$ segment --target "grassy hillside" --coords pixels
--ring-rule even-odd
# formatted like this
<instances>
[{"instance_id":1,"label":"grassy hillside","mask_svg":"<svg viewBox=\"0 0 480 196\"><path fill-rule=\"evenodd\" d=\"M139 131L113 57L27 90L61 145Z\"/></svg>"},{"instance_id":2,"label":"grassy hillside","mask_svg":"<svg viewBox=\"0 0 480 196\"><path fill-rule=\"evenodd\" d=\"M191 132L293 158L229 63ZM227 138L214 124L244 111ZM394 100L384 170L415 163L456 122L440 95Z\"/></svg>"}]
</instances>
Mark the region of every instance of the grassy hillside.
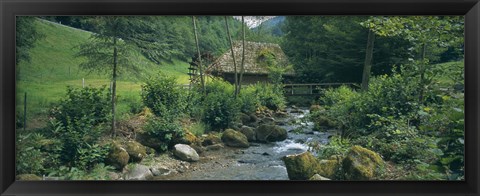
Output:
<instances>
[{"instance_id":1,"label":"grassy hillside","mask_svg":"<svg viewBox=\"0 0 480 196\"><path fill-rule=\"evenodd\" d=\"M104 85L109 86L110 82L109 77L110 73L90 73L79 68L82 59L74 57L78 50L77 46L87 41L92 33L81 30L42 20L37 20L36 27L41 33L45 35L45 38L37 42L35 47L30 51L31 57L31 62L21 62L17 67L17 113L23 114L23 98L25 91L27 94L27 126L31 120L36 121L40 118L45 119L45 115L52 103L58 100L65 94L67 86L81 87L83 78L86 86L90 85L96 87ZM142 81L151 76L161 71L167 74L177 76L179 84L185 84L189 82L187 72L188 63L183 61L175 60L158 65L148 60L137 52L133 52L135 53L133 62L137 63L140 67L140 73L125 73L120 76L117 87L119 106L118 110L120 114L129 110L129 103L140 101L140 93Z\"/></svg>"}]
</instances>

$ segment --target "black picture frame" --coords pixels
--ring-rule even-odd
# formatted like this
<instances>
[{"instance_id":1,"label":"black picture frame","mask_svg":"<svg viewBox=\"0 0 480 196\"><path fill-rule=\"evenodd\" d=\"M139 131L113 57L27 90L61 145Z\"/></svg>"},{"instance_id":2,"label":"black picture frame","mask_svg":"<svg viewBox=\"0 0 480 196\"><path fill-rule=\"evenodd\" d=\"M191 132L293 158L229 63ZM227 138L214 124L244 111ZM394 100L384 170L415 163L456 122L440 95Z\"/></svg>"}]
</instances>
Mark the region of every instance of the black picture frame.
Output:
<instances>
[{"instance_id":1,"label":"black picture frame","mask_svg":"<svg viewBox=\"0 0 480 196\"><path fill-rule=\"evenodd\" d=\"M480 159L479 115L480 73L480 0L255 0L100 0L0 0L1 39L0 56L0 109L0 195L142 195L340 195L458 195L467 196L479 195ZM15 181L15 69L15 15L465 15L465 153L465 181L354 181L350 182L342 181L214 181Z\"/></svg>"}]
</instances>

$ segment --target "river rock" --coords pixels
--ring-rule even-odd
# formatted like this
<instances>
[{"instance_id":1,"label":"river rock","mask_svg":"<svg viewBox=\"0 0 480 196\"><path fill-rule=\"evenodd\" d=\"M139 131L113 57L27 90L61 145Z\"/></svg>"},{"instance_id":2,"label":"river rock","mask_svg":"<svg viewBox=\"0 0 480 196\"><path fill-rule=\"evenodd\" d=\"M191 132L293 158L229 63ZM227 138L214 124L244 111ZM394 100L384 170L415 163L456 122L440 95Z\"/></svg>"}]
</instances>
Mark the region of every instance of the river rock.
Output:
<instances>
[{"instance_id":1,"label":"river rock","mask_svg":"<svg viewBox=\"0 0 480 196\"><path fill-rule=\"evenodd\" d=\"M127 180L147 180L152 178L153 176L152 172L151 172L149 167L145 166L146 165L134 164L124 176L124 179Z\"/></svg>"},{"instance_id":2,"label":"river rock","mask_svg":"<svg viewBox=\"0 0 480 196\"><path fill-rule=\"evenodd\" d=\"M108 180L120 180L121 178L120 174L119 174L115 172L110 172L112 171L108 172L107 173Z\"/></svg>"},{"instance_id":3,"label":"river rock","mask_svg":"<svg viewBox=\"0 0 480 196\"><path fill-rule=\"evenodd\" d=\"M199 156L195 150L188 145L184 144L176 144L174 147L173 154L181 160L186 161L192 162L197 161L199 160Z\"/></svg>"},{"instance_id":4,"label":"river rock","mask_svg":"<svg viewBox=\"0 0 480 196\"><path fill-rule=\"evenodd\" d=\"M160 168L150 168L151 173L152 171L153 176L164 176L169 175L172 171L169 169L162 167L158 167Z\"/></svg>"},{"instance_id":5,"label":"river rock","mask_svg":"<svg viewBox=\"0 0 480 196\"><path fill-rule=\"evenodd\" d=\"M250 116L244 113L240 113L239 117L242 123L242 124L246 125L250 123L251 121L251 120Z\"/></svg>"},{"instance_id":6,"label":"river rock","mask_svg":"<svg viewBox=\"0 0 480 196\"><path fill-rule=\"evenodd\" d=\"M247 137L243 134L240 132L236 131L232 129L229 129L225 130L221 138L224 143L228 146L235 147L245 148L249 147L249 143Z\"/></svg>"},{"instance_id":7,"label":"river rock","mask_svg":"<svg viewBox=\"0 0 480 196\"><path fill-rule=\"evenodd\" d=\"M221 144L213 144L215 145L210 145L206 147L206 150L209 151L214 151L219 150L225 147Z\"/></svg>"},{"instance_id":8,"label":"river rock","mask_svg":"<svg viewBox=\"0 0 480 196\"><path fill-rule=\"evenodd\" d=\"M288 155L282 158L285 164L287 170L288 176L290 180L308 180L318 172L319 165L318 161L309 151L300 154Z\"/></svg>"},{"instance_id":9,"label":"river rock","mask_svg":"<svg viewBox=\"0 0 480 196\"><path fill-rule=\"evenodd\" d=\"M155 149L155 151L160 152L164 151L162 148L162 146L168 145L158 137L155 137L145 132L137 132L137 136L136 138L138 142L145 146Z\"/></svg>"},{"instance_id":10,"label":"river rock","mask_svg":"<svg viewBox=\"0 0 480 196\"><path fill-rule=\"evenodd\" d=\"M106 163L114 167L118 170L120 170L127 165L130 158L128 153L125 148L116 143L112 143L109 154L107 155L106 159Z\"/></svg>"},{"instance_id":11,"label":"river rock","mask_svg":"<svg viewBox=\"0 0 480 196\"><path fill-rule=\"evenodd\" d=\"M255 141L256 139L256 134L254 130L253 129L253 128L247 126L243 126L240 130L240 132L246 136L248 141L251 142L251 141Z\"/></svg>"},{"instance_id":12,"label":"river rock","mask_svg":"<svg viewBox=\"0 0 480 196\"><path fill-rule=\"evenodd\" d=\"M269 142L282 141L286 139L287 139L287 131L284 129L278 126L274 125L261 125L255 130L256 134L256 137L257 141L264 142Z\"/></svg>"},{"instance_id":13,"label":"river rock","mask_svg":"<svg viewBox=\"0 0 480 196\"><path fill-rule=\"evenodd\" d=\"M262 118L260 122L263 124L273 124L275 123L275 119L272 117L266 117Z\"/></svg>"},{"instance_id":14,"label":"river rock","mask_svg":"<svg viewBox=\"0 0 480 196\"><path fill-rule=\"evenodd\" d=\"M21 181L27 181L42 180L42 177L40 177L34 174L19 174L21 175L17 175L15 179Z\"/></svg>"},{"instance_id":15,"label":"river rock","mask_svg":"<svg viewBox=\"0 0 480 196\"><path fill-rule=\"evenodd\" d=\"M213 134L209 134L203 139L202 144L204 146L213 145L222 143L221 138L216 135Z\"/></svg>"},{"instance_id":16,"label":"river rock","mask_svg":"<svg viewBox=\"0 0 480 196\"><path fill-rule=\"evenodd\" d=\"M339 159L331 159L329 160L322 160L318 161L318 165L317 174L324 176L331 179L335 178L337 174L340 170L341 164L341 160Z\"/></svg>"},{"instance_id":17,"label":"river rock","mask_svg":"<svg viewBox=\"0 0 480 196\"><path fill-rule=\"evenodd\" d=\"M328 178L326 178L318 174L316 174L309 179L310 180L331 180Z\"/></svg>"},{"instance_id":18,"label":"river rock","mask_svg":"<svg viewBox=\"0 0 480 196\"><path fill-rule=\"evenodd\" d=\"M135 141L128 141L126 144L126 148L125 148L132 162L139 162L147 155L146 152L146 148L142 145L139 143Z\"/></svg>"},{"instance_id":19,"label":"river rock","mask_svg":"<svg viewBox=\"0 0 480 196\"><path fill-rule=\"evenodd\" d=\"M380 175L385 167L385 163L381 157L376 153L372 151L357 145L352 147L351 147L345 158L343 160L342 164L342 168L345 173L346 180L369 180L374 179Z\"/></svg>"}]
</instances>

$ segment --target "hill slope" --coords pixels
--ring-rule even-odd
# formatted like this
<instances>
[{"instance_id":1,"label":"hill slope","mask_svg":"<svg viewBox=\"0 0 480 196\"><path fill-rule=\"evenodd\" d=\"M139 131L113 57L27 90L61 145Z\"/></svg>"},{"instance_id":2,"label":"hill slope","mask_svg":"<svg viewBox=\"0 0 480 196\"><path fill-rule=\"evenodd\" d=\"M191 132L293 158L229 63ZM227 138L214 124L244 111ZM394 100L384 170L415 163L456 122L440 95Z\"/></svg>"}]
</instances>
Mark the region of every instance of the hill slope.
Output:
<instances>
[{"instance_id":1,"label":"hill slope","mask_svg":"<svg viewBox=\"0 0 480 196\"><path fill-rule=\"evenodd\" d=\"M38 19L35 25L39 32L46 36L37 42L35 46L30 52L31 58L31 62L20 62L17 66L17 109L18 113L23 115L23 99L24 93L27 93L27 124L30 119L46 114L51 104L59 99L65 94L67 85L81 88L83 79L86 86L90 85L96 87L110 84L109 73L89 73L79 68L82 59L75 57L79 44L86 42L92 33L77 29L51 22ZM188 83L188 63L183 61L175 60L158 65L148 60L138 52L134 50L134 62L138 64L140 68L140 74L126 73L120 76L117 86L118 90L119 107L118 109L121 114L129 109L129 104L140 100L141 82L150 76L153 76L160 71L177 77L180 84Z\"/></svg>"}]
</instances>

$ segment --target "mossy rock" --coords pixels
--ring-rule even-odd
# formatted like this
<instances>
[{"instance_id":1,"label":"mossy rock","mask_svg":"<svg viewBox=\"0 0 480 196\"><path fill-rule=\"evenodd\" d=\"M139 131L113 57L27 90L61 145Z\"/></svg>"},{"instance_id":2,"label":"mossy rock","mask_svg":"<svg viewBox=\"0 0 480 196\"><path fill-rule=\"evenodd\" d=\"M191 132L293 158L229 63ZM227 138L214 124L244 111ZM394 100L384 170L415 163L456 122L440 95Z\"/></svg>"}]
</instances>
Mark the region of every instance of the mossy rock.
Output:
<instances>
[{"instance_id":1,"label":"mossy rock","mask_svg":"<svg viewBox=\"0 0 480 196\"><path fill-rule=\"evenodd\" d=\"M147 155L145 147L139 143L135 141L128 141L126 144L126 148L125 148L132 162L141 162L142 159Z\"/></svg>"},{"instance_id":2,"label":"mossy rock","mask_svg":"<svg viewBox=\"0 0 480 196\"><path fill-rule=\"evenodd\" d=\"M333 160L320 160L319 163L318 174L327 178L333 179L337 177L339 170L341 167L341 161L332 159Z\"/></svg>"},{"instance_id":3,"label":"mossy rock","mask_svg":"<svg viewBox=\"0 0 480 196\"><path fill-rule=\"evenodd\" d=\"M240 119L242 124L246 125L250 123L251 121L251 120L250 116L244 113L240 113L239 115L239 119Z\"/></svg>"},{"instance_id":4,"label":"mossy rock","mask_svg":"<svg viewBox=\"0 0 480 196\"><path fill-rule=\"evenodd\" d=\"M204 146L206 146L218 144L222 143L222 140L217 135L213 134L209 134L203 139L202 144Z\"/></svg>"},{"instance_id":5,"label":"mossy rock","mask_svg":"<svg viewBox=\"0 0 480 196\"><path fill-rule=\"evenodd\" d=\"M31 181L42 180L42 178L34 174L21 174L16 176L16 180L23 181Z\"/></svg>"},{"instance_id":6,"label":"mossy rock","mask_svg":"<svg viewBox=\"0 0 480 196\"><path fill-rule=\"evenodd\" d=\"M251 142L256 140L256 134L253 128L247 126L243 126L239 131L246 136L248 141Z\"/></svg>"},{"instance_id":7,"label":"mossy rock","mask_svg":"<svg viewBox=\"0 0 480 196\"><path fill-rule=\"evenodd\" d=\"M106 163L114 167L119 170L120 170L127 165L130 158L128 153L125 148L124 148L120 145L114 142L111 145L110 151L106 159Z\"/></svg>"},{"instance_id":8,"label":"mossy rock","mask_svg":"<svg viewBox=\"0 0 480 196\"><path fill-rule=\"evenodd\" d=\"M287 139L287 131L284 129L278 126L274 125L261 125L255 130L256 134L256 140L262 142L269 142L282 141L286 139Z\"/></svg>"},{"instance_id":9,"label":"mossy rock","mask_svg":"<svg viewBox=\"0 0 480 196\"><path fill-rule=\"evenodd\" d=\"M290 180L307 180L311 178L313 176L318 173L320 167L319 162L309 151L300 154L290 155L289 155L282 158L285 164L287 170L288 176Z\"/></svg>"},{"instance_id":10,"label":"mossy rock","mask_svg":"<svg viewBox=\"0 0 480 196\"><path fill-rule=\"evenodd\" d=\"M383 171L385 167L385 163L379 154L365 148L356 145L351 147L345 158L343 159L342 166L345 176L345 180L369 180L376 179Z\"/></svg>"},{"instance_id":11,"label":"mossy rock","mask_svg":"<svg viewBox=\"0 0 480 196\"><path fill-rule=\"evenodd\" d=\"M334 121L327 117L322 115L320 115L315 117L314 118L314 122L316 127L323 127L321 126L325 127L330 128L336 127L336 123Z\"/></svg>"},{"instance_id":12,"label":"mossy rock","mask_svg":"<svg viewBox=\"0 0 480 196\"><path fill-rule=\"evenodd\" d=\"M247 137L243 134L240 132L236 131L232 129L229 129L225 130L221 138L221 139L227 146L234 147L247 148L249 147L249 143Z\"/></svg>"}]
</instances>

